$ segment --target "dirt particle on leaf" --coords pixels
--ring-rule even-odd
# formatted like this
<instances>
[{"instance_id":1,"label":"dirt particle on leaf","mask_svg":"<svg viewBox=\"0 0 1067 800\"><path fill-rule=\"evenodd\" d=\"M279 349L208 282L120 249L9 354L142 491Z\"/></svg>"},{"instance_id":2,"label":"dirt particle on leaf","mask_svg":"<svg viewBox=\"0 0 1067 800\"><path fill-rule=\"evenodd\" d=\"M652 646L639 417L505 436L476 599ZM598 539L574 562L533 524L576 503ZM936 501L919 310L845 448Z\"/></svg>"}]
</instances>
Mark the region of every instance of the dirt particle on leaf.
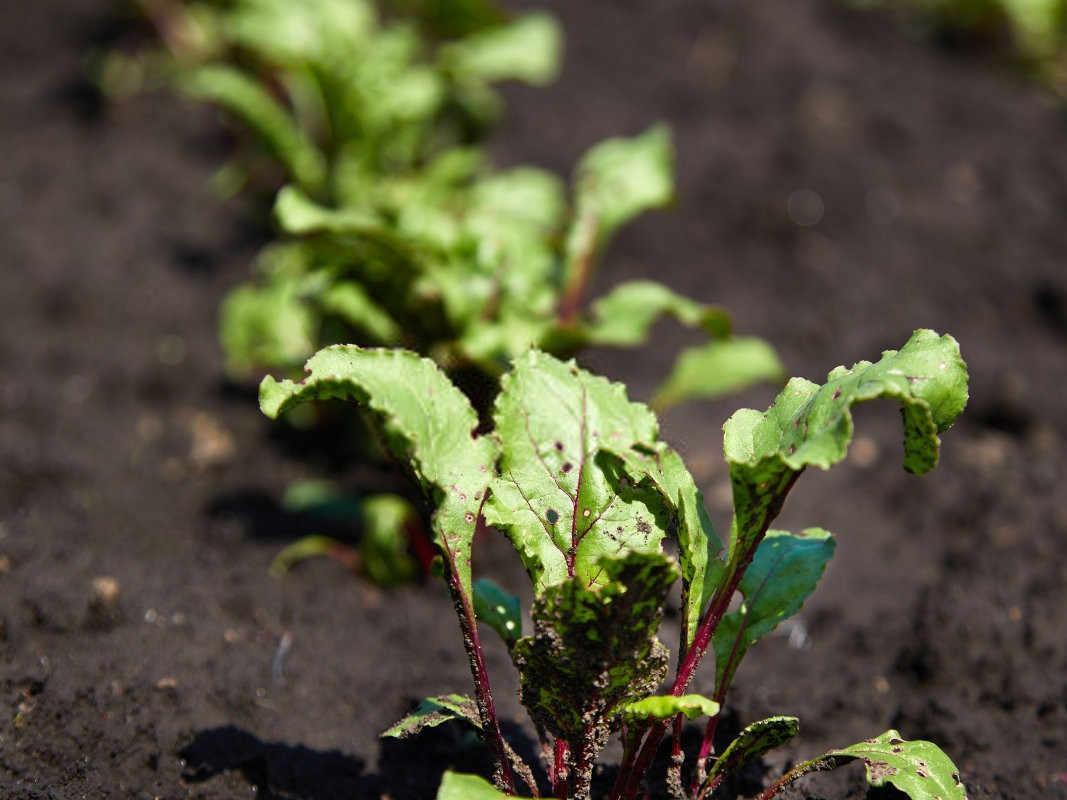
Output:
<instances>
[{"instance_id":1,"label":"dirt particle on leaf","mask_svg":"<svg viewBox=\"0 0 1067 800\"><path fill-rule=\"evenodd\" d=\"M562 466L562 473L569 473L573 468L573 464L569 462L565 462Z\"/></svg>"},{"instance_id":2,"label":"dirt particle on leaf","mask_svg":"<svg viewBox=\"0 0 1067 800\"><path fill-rule=\"evenodd\" d=\"M556 441L554 444L555 449L558 451L562 452L564 448L564 444L560 441Z\"/></svg>"},{"instance_id":3,"label":"dirt particle on leaf","mask_svg":"<svg viewBox=\"0 0 1067 800\"><path fill-rule=\"evenodd\" d=\"M636 527L639 532L645 535L651 534L651 526L647 521L642 519L638 519L636 523Z\"/></svg>"},{"instance_id":4,"label":"dirt particle on leaf","mask_svg":"<svg viewBox=\"0 0 1067 800\"><path fill-rule=\"evenodd\" d=\"M546 513L546 518L549 524L556 524L559 519L559 513L554 509L548 509Z\"/></svg>"}]
</instances>

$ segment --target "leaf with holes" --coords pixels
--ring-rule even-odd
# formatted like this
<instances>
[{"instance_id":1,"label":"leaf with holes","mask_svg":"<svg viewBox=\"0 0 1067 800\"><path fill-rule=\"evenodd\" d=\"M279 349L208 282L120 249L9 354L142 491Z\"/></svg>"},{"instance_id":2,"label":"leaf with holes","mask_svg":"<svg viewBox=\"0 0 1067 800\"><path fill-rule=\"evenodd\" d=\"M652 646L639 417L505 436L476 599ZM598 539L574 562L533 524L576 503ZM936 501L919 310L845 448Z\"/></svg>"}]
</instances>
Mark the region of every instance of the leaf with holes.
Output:
<instances>
[{"instance_id":1,"label":"leaf with holes","mask_svg":"<svg viewBox=\"0 0 1067 800\"><path fill-rule=\"evenodd\" d=\"M628 401L624 388L543 353L533 351L516 360L512 371L504 377L494 409L495 434L500 443L499 475L491 482L492 494L485 508L486 520L508 535L534 580L537 594L574 576L593 586L602 583L600 559L629 552L658 553L667 525L659 499L609 471L598 454L603 446L626 449L640 443L653 444L659 431L655 418L645 406Z\"/></svg>"},{"instance_id":2,"label":"leaf with holes","mask_svg":"<svg viewBox=\"0 0 1067 800\"><path fill-rule=\"evenodd\" d=\"M763 796L770 797L792 782L812 772L829 770L855 760L862 760L865 764L867 781L873 787L892 785L913 800L967 800L966 789L955 766L948 756L935 744L923 740L907 741L895 730L889 730L877 737L837 750L798 765L776 782Z\"/></svg>"},{"instance_id":3,"label":"leaf with holes","mask_svg":"<svg viewBox=\"0 0 1067 800\"><path fill-rule=\"evenodd\" d=\"M854 430L850 410L853 404L883 397L899 401L904 425L904 466L907 471L921 475L936 466L940 443L939 435L949 428L968 402L967 369L954 338L919 329L899 351L887 350L877 363L862 361L849 368L839 367L830 372L823 386L798 378L792 379L765 413L746 408L735 413L724 426L724 453L729 464L734 501L734 522L729 551L731 563L739 564L761 537L777 513L795 479L808 465L826 469L844 458Z\"/></svg>"},{"instance_id":4,"label":"leaf with holes","mask_svg":"<svg viewBox=\"0 0 1067 800\"><path fill-rule=\"evenodd\" d=\"M519 598L505 591L491 579L483 578L476 581L473 586L473 600L475 612L478 620L485 623L498 633L510 649L522 634L522 618Z\"/></svg>"}]
</instances>

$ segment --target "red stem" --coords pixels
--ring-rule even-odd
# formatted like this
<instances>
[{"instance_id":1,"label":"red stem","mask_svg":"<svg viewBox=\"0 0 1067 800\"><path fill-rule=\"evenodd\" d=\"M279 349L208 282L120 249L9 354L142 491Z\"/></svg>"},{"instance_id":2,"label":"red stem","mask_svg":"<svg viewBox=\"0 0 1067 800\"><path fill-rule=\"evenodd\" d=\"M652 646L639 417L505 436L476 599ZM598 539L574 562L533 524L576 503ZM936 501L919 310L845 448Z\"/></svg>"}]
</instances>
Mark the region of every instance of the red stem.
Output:
<instances>
[{"instance_id":1,"label":"red stem","mask_svg":"<svg viewBox=\"0 0 1067 800\"><path fill-rule=\"evenodd\" d=\"M453 553L446 544L442 548L447 558L449 586L457 612L474 682L476 698L484 736L495 763L494 778L501 789L509 794L515 795L515 785L513 773L495 709L489 677L479 636L476 619L470 598L461 584Z\"/></svg>"},{"instance_id":2,"label":"red stem","mask_svg":"<svg viewBox=\"0 0 1067 800\"><path fill-rule=\"evenodd\" d=\"M553 769L551 778L554 796L560 800L566 800L569 792L569 772L567 766L568 744L566 740L559 738L555 740Z\"/></svg>"},{"instance_id":3,"label":"red stem","mask_svg":"<svg viewBox=\"0 0 1067 800\"><path fill-rule=\"evenodd\" d=\"M780 511L785 498L802 471L797 471L788 477L787 482L779 490L777 500L768 505L758 533L730 571L727 579L712 598L707 609L702 616L693 642L680 661L671 693L676 696L684 694L698 666L710 645L715 630L728 608L729 604L769 527ZM624 800L632 800L636 795L640 781L651 764L668 727L668 722L660 721L651 726L634 766L626 780L622 792L612 796Z\"/></svg>"}]
</instances>

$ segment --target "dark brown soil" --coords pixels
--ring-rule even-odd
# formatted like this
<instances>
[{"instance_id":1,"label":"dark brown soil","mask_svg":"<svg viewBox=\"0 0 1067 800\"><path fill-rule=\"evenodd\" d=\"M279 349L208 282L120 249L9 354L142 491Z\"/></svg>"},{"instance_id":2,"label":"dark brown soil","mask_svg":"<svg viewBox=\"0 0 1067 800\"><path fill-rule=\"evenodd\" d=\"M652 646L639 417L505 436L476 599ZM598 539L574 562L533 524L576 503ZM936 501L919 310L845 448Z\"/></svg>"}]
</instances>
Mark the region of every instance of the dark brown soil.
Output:
<instances>
[{"instance_id":1,"label":"dark brown soil","mask_svg":"<svg viewBox=\"0 0 1067 800\"><path fill-rule=\"evenodd\" d=\"M798 743L768 757L767 768L897 726L908 738L933 738L958 760L973 798L1067 798L1067 509L1055 496L1065 474L1067 347L1067 116L1036 89L971 59L912 41L883 17L853 13L830 1L556 0L570 43L566 72L554 89L513 91L498 156L567 170L587 144L664 118L677 133L681 190L677 209L634 225L612 249L601 284L645 274L734 310L739 328L775 341L793 373L818 378L833 365L875 355L921 325L955 333L972 368L974 398L964 420L946 438L942 468L922 481L901 473L896 417L887 405L863 410L851 467L804 478L782 517L784 528L820 523L840 535L837 559L795 626L755 648L740 676L731 708L741 722L773 713L798 714L804 727ZM370 467L339 471L335 461L292 446L258 415L249 395L223 384L214 328L219 297L244 276L260 235L244 200L220 204L206 183L225 151L213 113L158 95L104 109L81 78L85 49L105 32L103 2L57 0L47 3L4 3L0 191L0 638L0 796L7 798L238 798L430 798L443 767L478 768L479 752L448 732L412 747L381 747L376 735L423 695L467 688L468 673L449 604L436 583L386 594L352 579L333 563L313 563L279 583L265 569L282 541L307 530L307 521L281 515L273 499L293 479L337 473L364 486L389 485L396 476ZM726 523L719 426L736 402L694 404L668 415L664 428L697 469L718 520ZM602 351L585 360L647 396L683 336L667 326L643 358ZM863 797L862 770L813 779L794 796ZM506 656L494 646L489 655L505 717L520 719ZM518 585L514 559L492 541L479 560ZM116 606L92 601L93 580L108 575L119 582ZM760 389L742 400L762 406L772 394Z\"/></svg>"}]
</instances>

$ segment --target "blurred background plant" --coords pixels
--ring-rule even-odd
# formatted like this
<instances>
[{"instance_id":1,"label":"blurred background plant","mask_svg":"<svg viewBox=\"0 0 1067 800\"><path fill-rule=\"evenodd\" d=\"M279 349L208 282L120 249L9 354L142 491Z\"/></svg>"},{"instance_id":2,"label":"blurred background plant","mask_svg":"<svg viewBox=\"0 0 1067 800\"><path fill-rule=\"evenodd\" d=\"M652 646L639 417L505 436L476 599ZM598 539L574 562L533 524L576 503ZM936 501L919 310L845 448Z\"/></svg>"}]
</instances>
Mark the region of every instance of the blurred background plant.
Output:
<instances>
[{"instance_id":1,"label":"blurred background plant","mask_svg":"<svg viewBox=\"0 0 1067 800\"><path fill-rule=\"evenodd\" d=\"M115 99L151 88L172 87L224 110L238 131L237 157L218 172L215 185L225 196L247 188L277 192L272 214L279 237L262 248L251 280L234 288L221 305L220 336L229 377L242 383L268 370L296 376L308 356L333 342L402 347L427 355L449 372L483 413L495 394L497 377L530 346L568 357L591 345L636 348L647 341L657 320L666 315L701 333L704 341L683 351L652 401L660 409L689 399L716 397L783 374L775 350L758 338L733 337L726 311L679 295L664 285L645 280L624 282L591 302L587 294L602 255L617 230L640 214L669 205L674 198L673 147L666 127L654 126L638 136L608 139L589 149L577 166L569 192L558 175L532 166L494 169L483 147L503 104L493 85L509 79L544 86L560 72L561 33L553 17L539 12L511 18L492 5L474 0L399 0L387 9L367 0L209 0L187 4L173 0L138 0L132 9L150 22L160 42L140 49L110 51L97 63L100 87ZM336 542L317 537L296 543L275 565L280 570L300 556L324 551L390 583L411 570L374 554L387 568L369 568L369 558L350 559ZM383 517L396 522L395 499L379 504L372 498L357 501L363 525L382 544ZM294 426L316 425L320 411L304 409ZM303 511L338 507L336 491ZM413 524L392 526L412 543Z\"/></svg>"},{"instance_id":2,"label":"blurred background plant","mask_svg":"<svg viewBox=\"0 0 1067 800\"><path fill-rule=\"evenodd\" d=\"M1045 84L1059 96L1067 96L1067 0L903 0L851 0L857 6L898 10L924 34L951 44L985 46L997 51Z\"/></svg>"}]
</instances>

